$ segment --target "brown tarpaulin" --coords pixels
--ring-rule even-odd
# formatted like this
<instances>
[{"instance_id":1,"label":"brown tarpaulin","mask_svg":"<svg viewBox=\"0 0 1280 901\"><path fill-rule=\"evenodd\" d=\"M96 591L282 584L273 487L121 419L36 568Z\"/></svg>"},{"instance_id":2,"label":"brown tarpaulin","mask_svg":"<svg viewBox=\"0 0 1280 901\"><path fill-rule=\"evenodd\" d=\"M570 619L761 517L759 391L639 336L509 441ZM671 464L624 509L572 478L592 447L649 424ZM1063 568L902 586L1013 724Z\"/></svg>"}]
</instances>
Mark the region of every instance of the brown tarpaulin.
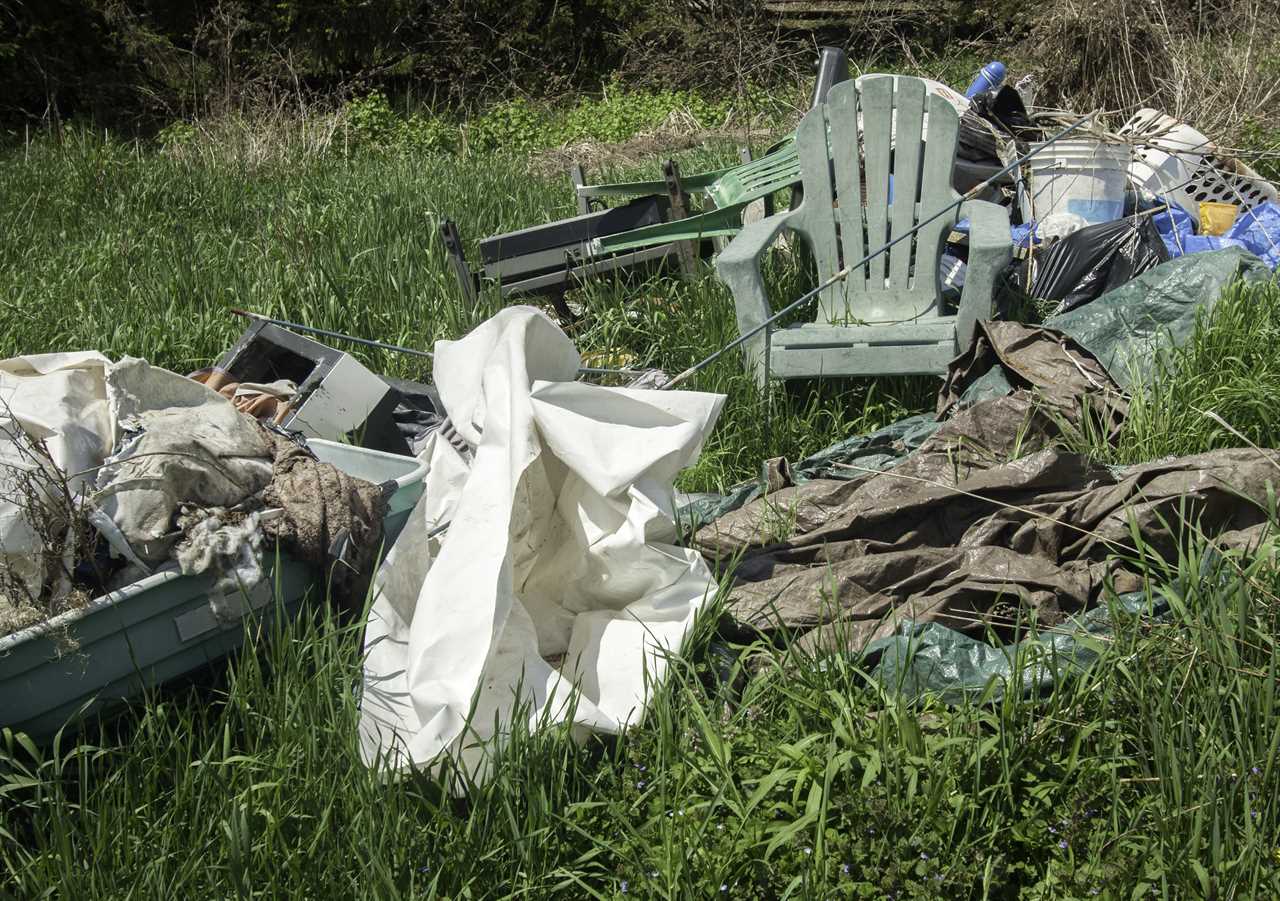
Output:
<instances>
[{"instance_id":1,"label":"brown tarpaulin","mask_svg":"<svg viewBox=\"0 0 1280 901\"><path fill-rule=\"evenodd\" d=\"M1113 426L1127 413L1127 403L1121 388L1094 357L1073 339L1053 329L1014 322L984 321L978 324L971 348L952 363L938 398L938 416L943 418L956 408L966 387L998 365L1014 388L1032 389L1043 405L1055 407L1069 414L1078 411L1082 403L1089 403L1094 410L1106 413Z\"/></svg>"},{"instance_id":2,"label":"brown tarpaulin","mask_svg":"<svg viewBox=\"0 0 1280 901\"><path fill-rule=\"evenodd\" d=\"M980 635L989 625L1009 634L1018 621L1052 625L1096 602L1107 584L1119 593L1140 588L1132 533L1138 531L1149 554L1175 555L1182 528L1197 528L1208 536L1235 530L1234 543L1247 542L1265 521L1268 483L1280 482L1280 453L1233 449L1113 470L1046 444L1024 456L1009 452L1045 444L1046 431L1034 426L1043 414L1024 390L1007 397L984 401L958 415L917 454L889 470L852 481L818 480L772 492L698 531L694 542L705 555L725 564L741 553L727 610L741 625L767 632L782 626L805 633L800 644L813 649L857 648L892 633L900 620L937 621L958 631ZM980 448L973 433L984 435L988 445ZM1030 444L1014 449L1010 437Z\"/></svg>"}]
</instances>

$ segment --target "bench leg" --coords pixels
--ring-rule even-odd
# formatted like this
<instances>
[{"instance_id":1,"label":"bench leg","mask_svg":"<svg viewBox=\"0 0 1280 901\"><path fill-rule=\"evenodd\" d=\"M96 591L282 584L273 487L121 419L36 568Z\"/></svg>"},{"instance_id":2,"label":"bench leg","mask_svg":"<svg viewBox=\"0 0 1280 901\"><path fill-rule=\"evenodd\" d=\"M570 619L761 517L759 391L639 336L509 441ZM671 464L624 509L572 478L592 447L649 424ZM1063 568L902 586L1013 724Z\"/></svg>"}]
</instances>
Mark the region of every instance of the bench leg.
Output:
<instances>
[{"instance_id":1,"label":"bench leg","mask_svg":"<svg viewBox=\"0 0 1280 901\"><path fill-rule=\"evenodd\" d=\"M672 221L685 219L688 215L688 199L681 184L678 164L673 160L667 160L663 166L663 173L667 186L670 203L670 216ZM697 274L698 253L696 240L676 242L677 256L682 275L685 280L692 280Z\"/></svg>"}]
</instances>

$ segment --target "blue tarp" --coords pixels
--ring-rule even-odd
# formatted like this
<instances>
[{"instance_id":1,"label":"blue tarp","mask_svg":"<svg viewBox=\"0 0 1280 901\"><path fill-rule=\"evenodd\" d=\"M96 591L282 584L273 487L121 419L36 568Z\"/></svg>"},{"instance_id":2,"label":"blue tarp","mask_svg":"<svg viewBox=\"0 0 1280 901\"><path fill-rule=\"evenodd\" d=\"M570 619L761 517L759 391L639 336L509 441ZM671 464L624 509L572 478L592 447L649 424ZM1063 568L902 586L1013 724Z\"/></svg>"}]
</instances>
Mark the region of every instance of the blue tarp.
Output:
<instances>
[{"instance_id":1,"label":"blue tarp","mask_svg":"<svg viewBox=\"0 0 1280 901\"><path fill-rule=\"evenodd\" d=\"M1175 203L1170 202L1167 210L1155 215L1154 219L1171 257L1192 253L1236 247L1249 251L1259 258L1274 272L1280 264L1280 205L1268 201L1253 209L1241 212L1226 234L1222 236L1195 235L1195 224L1190 215Z\"/></svg>"},{"instance_id":2,"label":"blue tarp","mask_svg":"<svg viewBox=\"0 0 1280 901\"><path fill-rule=\"evenodd\" d=\"M1168 210L1154 215L1154 221L1172 258L1186 254L1236 247L1247 250L1260 258L1273 271L1280 267L1280 203L1266 202L1253 209L1242 212L1224 236L1196 235L1196 224L1188 212L1174 202L1165 198L1156 198L1159 203L1168 203ZM1026 248L1030 245L1035 227L1034 223L1011 226L1011 236L1015 246ZM960 219L953 230L967 235L969 227L968 219ZM1037 235L1034 239L1038 245L1041 241Z\"/></svg>"}]
</instances>

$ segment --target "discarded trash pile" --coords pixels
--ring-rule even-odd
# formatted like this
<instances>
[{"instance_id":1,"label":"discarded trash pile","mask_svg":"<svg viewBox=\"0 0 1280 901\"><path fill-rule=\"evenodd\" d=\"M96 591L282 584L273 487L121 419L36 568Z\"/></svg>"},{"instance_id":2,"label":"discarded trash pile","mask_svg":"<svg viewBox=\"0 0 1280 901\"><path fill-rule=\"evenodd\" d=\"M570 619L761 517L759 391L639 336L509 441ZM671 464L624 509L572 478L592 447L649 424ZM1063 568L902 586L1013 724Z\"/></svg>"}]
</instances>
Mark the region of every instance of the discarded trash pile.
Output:
<instances>
[{"instance_id":1,"label":"discarded trash pile","mask_svg":"<svg viewBox=\"0 0 1280 901\"><path fill-rule=\"evenodd\" d=\"M1280 208L1275 187L1191 127L1153 110L1141 110L1113 132L1099 117L1036 108L1033 79L1010 84L1003 63L989 63L963 95L934 80L871 73L851 80L842 51L822 48L811 108L794 131L742 165L682 177L673 162L664 163L662 180L587 186L578 167L571 173L580 216L483 240L484 278L471 275L453 223L443 223L444 243L466 298L491 281L503 294L548 293L562 319L576 316L563 293L583 278L676 260L685 278L697 273L696 260L716 252L715 267L734 296L743 355L757 379L944 373L950 360L970 344L975 323L1012 308L1018 293L1057 313L1074 309L1178 256L1233 247L1251 252L1274 270L1280 263ZM788 233L808 244L818 287L780 309L773 305L762 264L775 245L795 259ZM608 198L629 199L622 207L593 208Z\"/></svg>"},{"instance_id":2,"label":"discarded trash pile","mask_svg":"<svg viewBox=\"0 0 1280 901\"><path fill-rule=\"evenodd\" d=\"M324 379L271 386L272 404L243 404L196 381L129 357L115 363L95 352L20 357L0 362L0 696L0 724L47 741L67 722L209 665L243 644L247 621L263 622L281 612L295 613L306 596L359 610L384 542L392 542L420 493L424 466L417 460L316 438L317 425L332 437L345 438L344 422L358 423L391 406L389 385L360 380L351 360L341 385L328 390ZM403 421L420 431L423 417L418 410ZM347 355L324 349L339 366ZM306 368L305 358L279 361Z\"/></svg>"},{"instance_id":3,"label":"discarded trash pile","mask_svg":"<svg viewBox=\"0 0 1280 901\"><path fill-rule=\"evenodd\" d=\"M93 352L15 358L0 363L0 396L5 404L0 461L0 516L5 578L0 596L0 614L6 634L67 608L74 592L84 601L162 571L216 575L211 597L216 605L231 592L251 589L264 578L265 550L272 543L308 562L343 561L339 572L372 574L372 558L380 547L387 500L383 486L352 478L332 465L318 462L299 435L255 422L228 399L189 379L129 357L115 363ZM78 528L77 519L94 527L96 540L76 560L61 533Z\"/></svg>"},{"instance_id":4,"label":"discarded trash pile","mask_svg":"<svg viewBox=\"0 0 1280 901\"><path fill-rule=\"evenodd\" d=\"M380 567L368 625L362 733L368 760L426 765L447 750L480 767L477 742L501 734L516 715L536 726L569 718L585 729L615 732L636 719L715 585L699 553L678 546L672 484L678 471L695 460L720 411L724 396L581 384L578 352L556 325L535 309L507 308L460 341L437 344L437 387L393 389L332 349L255 325L215 368L184 377L130 358L114 364L97 353L19 358L2 364L6 474L14 483L27 466L66 483L61 493L12 492L3 511L5 570L24 581L5 586L0 654L0 690L25 699L5 708L0 723L49 735L96 692L118 699L203 664L239 644L244 616L278 592L291 610L317 581L306 573L328 573L334 596L360 606L385 537L390 551ZM91 559L48 559L39 523L66 529L74 515L92 523ZM421 444L418 459L308 439L303 430ZM95 660L89 672L63 662L53 627L61 623ZM412 408L414 397L430 399L430 410L393 418L399 429L369 429L376 416ZM477 719L464 731L471 702L478 698ZM387 478L366 482L358 474L385 470ZM272 546L288 557L273 569ZM340 465L319 462L309 446Z\"/></svg>"},{"instance_id":5,"label":"discarded trash pile","mask_svg":"<svg viewBox=\"0 0 1280 901\"><path fill-rule=\"evenodd\" d=\"M370 588L359 739L370 766L434 766L447 754L480 778L515 721L614 733L637 721L722 574L731 584L726 607L741 637L790 635L811 652L871 654L881 678L910 690L966 690L1014 673L1010 650L985 643L988 632L1081 664L1089 657L1075 638L1107 626L1100 602L1143 590L1132 536L1154 553L1172 554L1191 529L1236 549L1257 540L1280 454L1230 450L1112 470L1064 450L1058 439L1073 428L1118 429L1164 342L1180 342L1232 281L1268 279L1280 263L1280 211L1275 188L1186 125L1145 109L1114 133L1087 117L1034 109L1029 81L1007 86L1002 65L988 65L964 96L939 83L898 75L849 78L843 56L827 48L805 119L757 161L682 179L674 166L657 182L588 186L576 177L581 217L483 241L486 272L513 278L504 294L563 289L575 277L676 258L686 273L710 250L735 302L740 338L680 374L584 368L572 341L542 312L510 306L461 339L436 344L433 386L383 379L341 351L291 333L288 328L429 358L434 354L260 317L215 365L183 378L129 357L114 364L96 352L25 357L0 362L0 691L35 699L0 723L51 730L97 692L119 699L236 647L223 631L272 597L295 606L317 581L358 606ZM929 373L944 376L936 415L917 415L796 462L767 460L761 481L676 502L674 478L697 459L726 398L673 389L736 347L763 388L773 378ZM775 312L760 263L789 231L809 244L818 286ZM56 661L53 622L94 643L93 680ZM1009 321L1003 282L1054 311L1040 324ZM477 289L449 224L444 232L468 297ZM634 379L621 389L578 381L601 371ZM592 211L592 198L639 196L625 207ZM1023 680L1054 681L1048 665L1023 672ZM812 300L813 321L793 322Z\"/></svg>"}]
</instances>

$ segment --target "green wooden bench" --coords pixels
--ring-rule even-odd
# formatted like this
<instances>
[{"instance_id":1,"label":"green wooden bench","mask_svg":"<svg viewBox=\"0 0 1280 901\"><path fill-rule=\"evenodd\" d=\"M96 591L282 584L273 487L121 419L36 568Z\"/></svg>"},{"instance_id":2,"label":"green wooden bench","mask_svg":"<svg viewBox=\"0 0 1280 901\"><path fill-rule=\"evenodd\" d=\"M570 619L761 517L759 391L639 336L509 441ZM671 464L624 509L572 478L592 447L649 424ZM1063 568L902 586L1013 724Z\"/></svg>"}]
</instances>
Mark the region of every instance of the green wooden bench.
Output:
<instances>
[{"instance_id":1,"label":"green wooden bench","mask_svg":"<svg viewBox=\"0 0 1280 901\"><path fill-rule=\"evenodd\" d=\"M959 127L958 113L944 98L928 94L923 81L905 76L884 76L844 82L831 88L826 102L807 112L797 131L795 144L804 196L799 208L746 225L717 258L717 271L733 292L741 334L759 326L772 312L760 265L767 251L786 230L801 235L811 249L820 283L961 198L951 185ZM1012 257L1008 210L988 202L970 200L820 293L814 322L762 332L743 345L747 364L762 384L769 378L945 373L949 361L970 344L977 320L991 315L996 278ZM970 220L968 267L958 310L944 306L937 263L958 216Z\"/></svg>"}]
</instances>

